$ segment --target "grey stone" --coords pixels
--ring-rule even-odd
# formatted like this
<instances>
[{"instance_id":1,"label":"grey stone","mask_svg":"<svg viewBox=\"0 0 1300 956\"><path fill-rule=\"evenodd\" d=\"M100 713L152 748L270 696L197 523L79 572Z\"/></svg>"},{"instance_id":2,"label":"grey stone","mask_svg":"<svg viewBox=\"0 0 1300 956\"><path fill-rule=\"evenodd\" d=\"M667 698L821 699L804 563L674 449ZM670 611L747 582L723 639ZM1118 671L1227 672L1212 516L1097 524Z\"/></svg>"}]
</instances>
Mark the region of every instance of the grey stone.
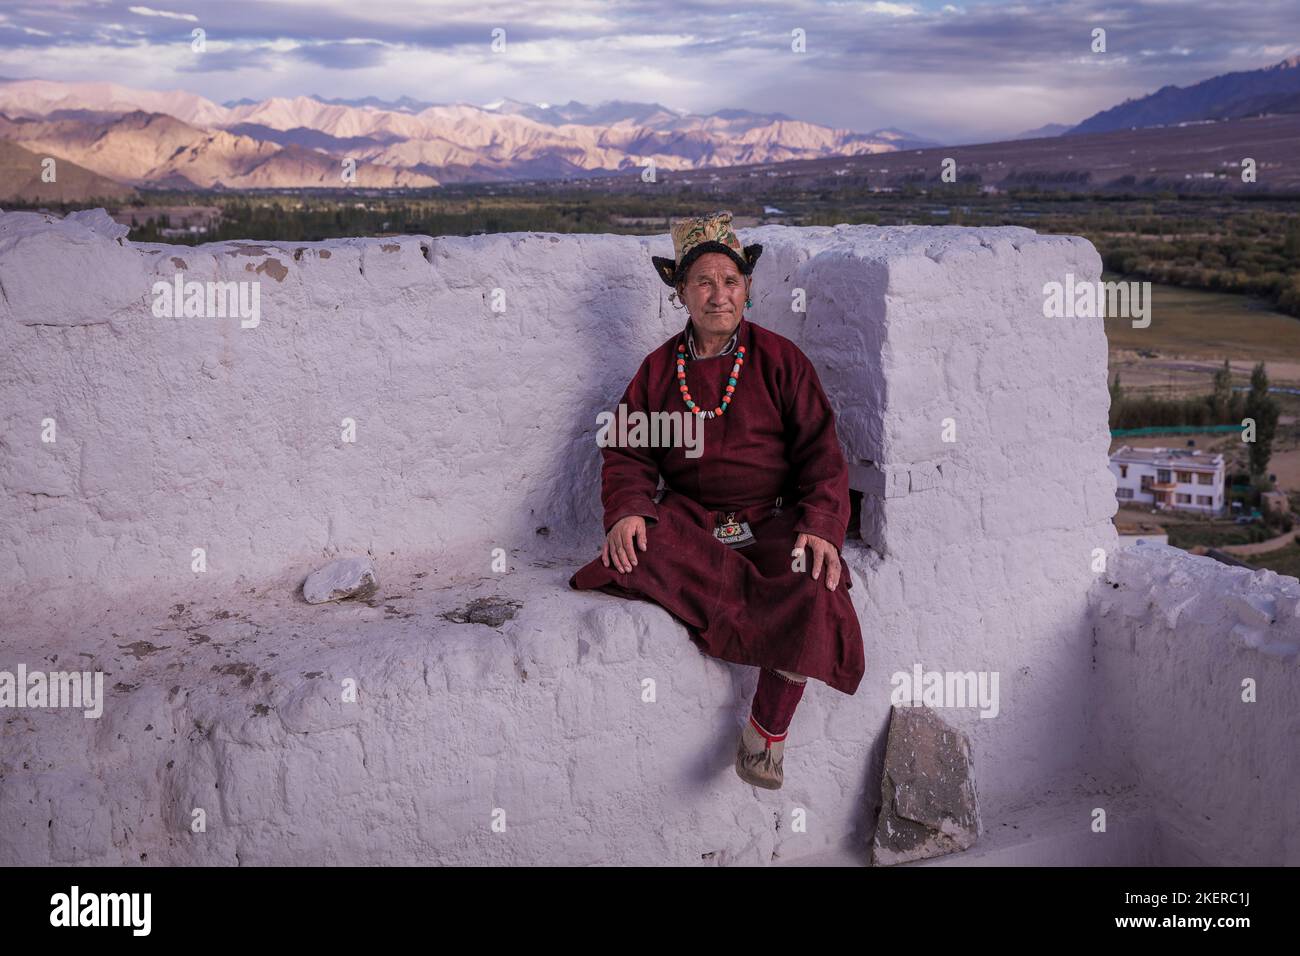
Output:
<instances>
[{"instance_id":1,"label":"grey stone","mask_svg":"<svg viewBox=\"0 0 1300 956\"><path fill-rule=\"evenodd\" d=\"M352 598L363 600L374 595L378 589L377 574L373 563L369 557L354 557L335 560L313 572L303 584L303 595L308 602L315 604Z\"/></svg>"},{"instance_id":2,"label":"grey stone","mask_svg":"<svg viewBox=\"0 0 1300 956\"><path fill-rule=\"evenodd\" d=\"M472 623L483 624L494 628L513 618L521 606L520 602L501 598L476 598L463 608L449 612L443 615L446 619L459 623Z\"/></svg>"},{"instance_id":3,"label":"grey stone","mask_svg":"<svg viewBox=\"0 0 1300 956\"><path fill-rule=\"evenodd\" d=\"M882 802L872 849L872 864L887 865L929 858L967 849L975 843L982 831L973 780L969 742L966 735L948 726L931 707L903 707L893 705L882 780Z\"/></svg>"}]
</instances>

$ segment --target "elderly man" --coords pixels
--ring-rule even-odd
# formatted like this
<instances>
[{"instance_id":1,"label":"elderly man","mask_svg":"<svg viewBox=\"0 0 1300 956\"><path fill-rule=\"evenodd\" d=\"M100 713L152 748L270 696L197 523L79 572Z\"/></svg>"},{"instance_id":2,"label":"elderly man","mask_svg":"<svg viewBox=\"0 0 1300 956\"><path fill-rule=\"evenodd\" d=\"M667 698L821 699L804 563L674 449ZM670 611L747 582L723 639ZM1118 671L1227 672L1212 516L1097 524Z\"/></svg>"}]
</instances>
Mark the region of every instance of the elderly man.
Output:
<instances>
[{"instance_id":1,"label":"elderly man","mask_svg":"<svg viewBox=\"0 0 1300 956\"><path fill-rule=\"evenodd\" d=\"M783 783L783 750L792 716L810 676L847 695L855 693L865 669L862 634L850 596L851 577L839 558L849 518L847 469L835 432L834 415L810 360L791 341L750 321L744 314L761 245L741 246L726 212L673 222L674 259L651 257L659 275L690 314L685 328L646 357L620 400L633 413L681 412L698 416L703 448L606 446L603 450L602 496L606 537L599 556L572 576L570 586L656 602L681 621L703 652L718 659L760 667L758 684L737 751L736 771L745 782L775 790Z\"/></svg>"}]
</instances>

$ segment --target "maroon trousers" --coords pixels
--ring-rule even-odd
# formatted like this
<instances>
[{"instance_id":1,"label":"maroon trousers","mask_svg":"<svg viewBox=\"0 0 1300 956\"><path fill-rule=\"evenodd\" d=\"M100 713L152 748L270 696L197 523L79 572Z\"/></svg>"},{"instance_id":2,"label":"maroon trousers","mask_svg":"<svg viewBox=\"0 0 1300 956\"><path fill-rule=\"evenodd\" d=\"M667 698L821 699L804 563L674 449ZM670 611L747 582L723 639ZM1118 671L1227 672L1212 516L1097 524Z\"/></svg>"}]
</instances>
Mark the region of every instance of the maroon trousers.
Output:
<instances>
[{"instance_id":1,"label":"maroon trousers","mask_svg":"<svg viewBox=\"0 0 1300 956\"><path fill-rule=\"evenodd\" d=\"M684 495L668 490L657 505L658 522L647 521L647 551L636 550L637 565L627 574L603 565L599 555L570 578L571 588L597 589L626 598L648 600L660 605L682 622L703 653L730 662L793 672L822 682L846 694L854 694L865 671L863 636L849 593L851 581L847 567L842 567L840 582L834 591L827 590L825 566L817 580L812 578L812 551L806 551L806 571L791 570L797 512L788 504L778 513L771 504L736 511L737 520L748 521L756 540L742 549L725 546L712 535L718 515Z\"/></svg>"},{"instance_id":2,"label":"maroon trousers","mask_svg":"<svg viewBox=\"0 0 1300 956\"><path fill-rule=\"evenodd\" d=\"M795 681L770 668L762 668L751 706L749 721L751 725L766 741L766 746L769 750L772 743L786 739L791 721L806 686L806 680Z\"/></svg>"}]
</instances>

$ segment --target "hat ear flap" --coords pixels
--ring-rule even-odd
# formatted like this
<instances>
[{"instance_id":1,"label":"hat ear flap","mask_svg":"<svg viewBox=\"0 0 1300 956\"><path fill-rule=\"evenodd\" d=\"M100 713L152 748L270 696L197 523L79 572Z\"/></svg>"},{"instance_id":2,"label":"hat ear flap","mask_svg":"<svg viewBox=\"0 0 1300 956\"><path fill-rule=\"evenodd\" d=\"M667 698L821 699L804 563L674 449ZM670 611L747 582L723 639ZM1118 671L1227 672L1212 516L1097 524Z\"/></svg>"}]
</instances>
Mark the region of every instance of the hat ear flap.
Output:
<instances>
[{"instance_id":1,"label":"hat ear flap","mask_svg":"<svg viewBox=\"0 0 1300 956\"><path fill-rule=\"evenodd\" d=\"M674 260L670 258L656 256L652 256L652 262L661 279L669 286L674 286L674 277L676 270L676 264Z\"/></svg>"},{"instance_id":2,"label":"hat ear flap","mask_svg":"<svg viewBox=\"0 0 1300 956\"><path fill-rule=\"evenodd\" d=\"M744 247L745 258L748 261L749 271L751 273L763 250L763 245L756 243Z\"/></svg>"}]
</instances>

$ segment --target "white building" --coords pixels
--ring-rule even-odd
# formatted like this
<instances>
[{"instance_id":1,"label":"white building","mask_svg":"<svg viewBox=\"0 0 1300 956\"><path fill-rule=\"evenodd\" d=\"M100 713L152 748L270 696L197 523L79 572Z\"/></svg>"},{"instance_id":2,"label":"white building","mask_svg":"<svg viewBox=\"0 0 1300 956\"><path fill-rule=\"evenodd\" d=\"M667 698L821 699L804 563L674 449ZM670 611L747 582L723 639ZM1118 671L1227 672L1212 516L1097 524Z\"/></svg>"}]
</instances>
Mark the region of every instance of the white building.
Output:
<instances>
[{"instance_id":1,"label":"white building","mask_svg":"<svg viewBox=\"0 0 1300 956\"><path fill-rule=\"evenodd\" d=\"M1153 523L1143 522L1129 522L1116 520L1115 524L1118 537L1118 547L1125 547L1139 543L1168 544L1168 534L1164 527Z\"/></svg>"},{"instance_id":2,"label":"white building","mask_svg":"<svg viewBox=\"0 0 1300 956\"><path fill-rule=\"evenodd\" d=\"M1184 510L1217 513L1224 508L1224 460L1221 454L1209 454L1195 449L1135 448L1125 445L1110 456L1110 468L1117 478L1116 496L1120 504L1129 503L1151 504L1158 509Z\"/></svg>"}]
</instances>

